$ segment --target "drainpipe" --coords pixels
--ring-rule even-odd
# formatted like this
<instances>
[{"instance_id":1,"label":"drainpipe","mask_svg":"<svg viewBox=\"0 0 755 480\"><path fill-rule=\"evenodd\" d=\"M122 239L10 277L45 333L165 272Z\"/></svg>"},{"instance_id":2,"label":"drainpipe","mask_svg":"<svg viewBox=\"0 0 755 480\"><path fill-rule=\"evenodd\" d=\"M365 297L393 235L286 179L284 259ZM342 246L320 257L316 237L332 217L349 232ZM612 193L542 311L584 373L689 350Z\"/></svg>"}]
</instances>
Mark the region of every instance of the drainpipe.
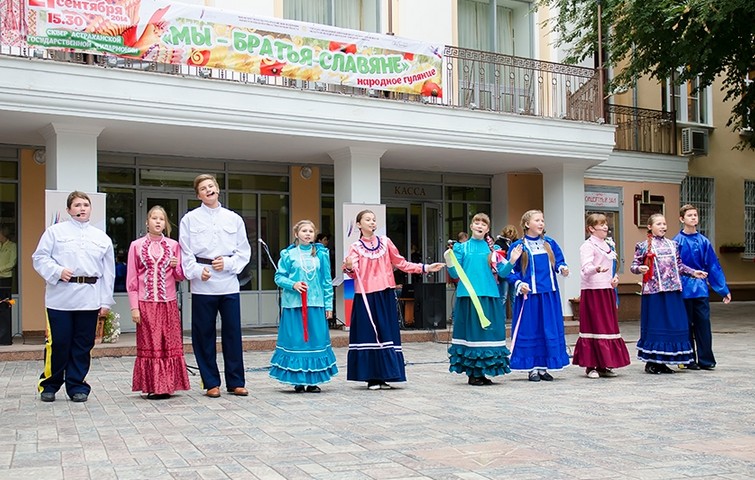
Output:
<instances>
[{"instance_id":1,"label":"drainpipe","mask_svg":"<svg viewBox=\"0 0 755 480\"><path fill-rule=\"evenodd\" d=\"M598 43L597 47L598 53L598 63L599 83L599 87L598 91L600 104L599 105L599 118L603 118L607 122L605 110L605 102L606 102L604 89L605 81L605 72L603 58L603 44L602 21L602 4L601 0L597 0L597 27Z\"/></svg>"},{"instance_id":2,"label":"drainpipe","mask_svg":"<svg viewBox=\"0 0 755 480\"><path fill-rule=\"evenodd\" d=\"M393 0L388 0L388 6L387 10L388 20L388 32L389 36L394 34L393 29Z\"/></svg>"}]
</instances>

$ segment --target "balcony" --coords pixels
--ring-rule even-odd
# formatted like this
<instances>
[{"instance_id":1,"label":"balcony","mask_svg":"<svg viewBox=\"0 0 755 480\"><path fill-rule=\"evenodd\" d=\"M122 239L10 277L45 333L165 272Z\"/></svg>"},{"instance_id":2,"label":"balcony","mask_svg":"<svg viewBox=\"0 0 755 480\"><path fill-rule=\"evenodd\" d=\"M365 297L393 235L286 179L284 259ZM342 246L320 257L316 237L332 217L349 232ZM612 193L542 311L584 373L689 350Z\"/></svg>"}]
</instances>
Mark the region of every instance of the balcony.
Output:
<instances>
[{"instance_id":1,"label":"balcony","mask_svg":"<svg viewBox=\"0 0 755 480\"><path fill-rule=\"evenodd\" d=\"M330 94L370 97L385 101L418 103L448 108L458 108L537 117L602 123L604 116L600 111L601 105L598 91L598 77L596 71L592 69L449 46L445 47L443 57L444 78L443 97L416 95L273 76L256 75L227 70L148 62L119 57L34 48L23 48L0 45L0 55L30 58L42 61L65 62L90 65L94 68L125 69L166 75L199 77L211 81L222 81L315 91Z\"/></svg>"},{"instance_id":2,"label":"balcony","mask_svg":"<svg viewBox=\"0 0 755 480\"><path fill-rule=\"evenodd\" d=\"M608 123L616 126L615 136L616 140L615 150L622 151L636 152L671 155L677 155L677 149L675 133L676 129L676 124L675 120L670 112L632 107L623 105L607 104L606 109Z\"/></svg>"}]
</instances>

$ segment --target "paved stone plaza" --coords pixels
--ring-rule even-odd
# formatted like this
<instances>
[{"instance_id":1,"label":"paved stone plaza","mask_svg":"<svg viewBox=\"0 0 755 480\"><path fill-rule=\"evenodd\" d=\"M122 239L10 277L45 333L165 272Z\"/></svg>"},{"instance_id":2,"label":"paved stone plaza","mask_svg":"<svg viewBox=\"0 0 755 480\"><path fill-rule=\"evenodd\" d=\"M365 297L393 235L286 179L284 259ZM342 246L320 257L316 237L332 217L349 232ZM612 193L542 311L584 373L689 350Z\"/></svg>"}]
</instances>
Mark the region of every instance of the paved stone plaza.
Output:
<instances>
[{"instance_id":1,"label":"paved stone plaza","mask_svg":"<svg viewBox=\"0 0 755 480\"><path fill-rule=\"evenodd\" d=\"M719 363L716 371L680 371L673 375L646 375L636 357L637 322L620 324L634 363L613 379L587 379L577 366L555 373L555 382L530 383L523 372L509 375L488 387L468 387L465 377L449 374L445 344L430 342L405 344L408 382L391 391L368 391L364 385L345 381L346 348L336 348L341 373L318 394L297 394L266 376L270 352L245 352L250 397L205 398L197 376L191 377L193 390L163 401L149 401L129 391L134 357L94 358L89 380L94 390L87 404L69 402L62 390L53 404L41 403L34 388L43 363L36 361L0 362L0 479L166 479L170 478L299 479L745 479L755 478L755 312L754 302L714 306L714 349ZM569 335L572 348L577 337Z\"/></svg>"}]
</instances>

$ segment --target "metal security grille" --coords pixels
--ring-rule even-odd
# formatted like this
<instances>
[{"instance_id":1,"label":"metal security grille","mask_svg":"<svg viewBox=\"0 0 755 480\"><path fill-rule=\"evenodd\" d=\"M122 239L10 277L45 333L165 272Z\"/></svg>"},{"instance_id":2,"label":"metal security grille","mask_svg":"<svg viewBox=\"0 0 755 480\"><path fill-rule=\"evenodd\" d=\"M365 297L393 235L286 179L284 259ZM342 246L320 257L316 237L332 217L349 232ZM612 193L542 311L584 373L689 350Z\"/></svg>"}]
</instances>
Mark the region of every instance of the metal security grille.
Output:
<instances>
[{"instance_id":1,"label":"metal security grille","mask_svg":"<svg viewBox=\"0 0 755 480\"><path fill-rule=\"evenodd\" d=\"M745 218L744 223L745 245L745 249L744 256L751 257L755 256L755 181L750 180L746 180L744 187L744 208Z\"/></svg>"},{"instance_id":2,"label":"metal security grille","mask_svg":"<svg viewBox=\"0 0 755 480\"><path fill-rule=\"evenodd\" d=\"M699 217L698 231L710 239L711 242L715 244L714 239L714 209L715 205L714 198L714 179L709 177L694 177L688 176L683 180L680 190L680 205L690 204L696 206ZM670 221L669 224L674 224Z\"/></svg>"}]
</instances>

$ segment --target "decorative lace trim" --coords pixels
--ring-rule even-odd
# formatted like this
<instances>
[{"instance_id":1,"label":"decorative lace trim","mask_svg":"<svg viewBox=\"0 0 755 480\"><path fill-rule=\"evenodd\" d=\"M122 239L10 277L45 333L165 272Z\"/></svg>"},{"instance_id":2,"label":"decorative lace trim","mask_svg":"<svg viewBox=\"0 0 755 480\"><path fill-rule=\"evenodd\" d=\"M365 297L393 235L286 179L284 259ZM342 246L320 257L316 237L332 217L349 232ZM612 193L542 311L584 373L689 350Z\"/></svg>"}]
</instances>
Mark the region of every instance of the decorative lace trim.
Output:
<instances>
[{"instance_id":1,"label":"decorative lace trim","mask_svg":"<svg viewBox=\"0 0 755 480\"><path fill-rule=\"evenodd\" d=\"M147 237L143 243L140 253L140 257L146 269L144 278L145 286L145 292L143 300L148 301L167 301L166 279L171 257L171 253L169 245L164 236L160 240L152 241ZM153 253L151 246L156 243L158 246L157 254Z\"/></svg>"}]
</instances>

